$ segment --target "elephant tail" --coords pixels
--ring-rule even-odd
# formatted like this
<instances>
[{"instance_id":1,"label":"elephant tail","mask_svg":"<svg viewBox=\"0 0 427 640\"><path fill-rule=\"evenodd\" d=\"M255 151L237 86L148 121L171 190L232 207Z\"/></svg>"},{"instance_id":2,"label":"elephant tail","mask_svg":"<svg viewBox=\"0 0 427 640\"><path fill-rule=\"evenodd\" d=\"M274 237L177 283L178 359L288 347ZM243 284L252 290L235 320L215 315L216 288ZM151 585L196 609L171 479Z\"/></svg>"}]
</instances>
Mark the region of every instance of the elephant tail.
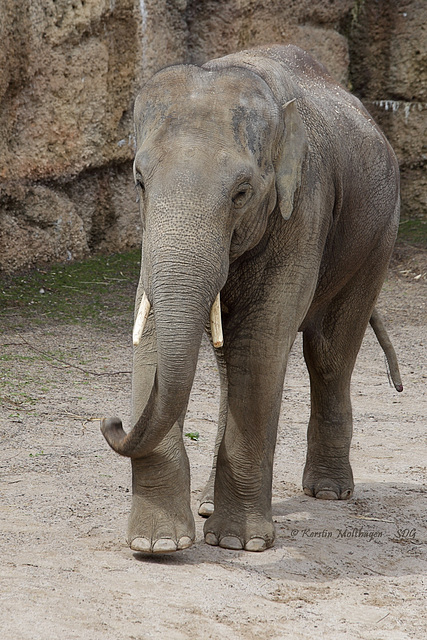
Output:
<instances>
[{"instance_id":1,"label":"elephant tail","mask_svg":"<svg viewBox=\"0 0 427 640\"><path fill-rule=\"evenodd\" d=\"M402 392L403 388L396 353L384 325L378 310L374 307L370 320L370 324L374 332L377 339L385 354L388 366L390 376L395 388L398 392Z\"/></svg>"}]
</instances>

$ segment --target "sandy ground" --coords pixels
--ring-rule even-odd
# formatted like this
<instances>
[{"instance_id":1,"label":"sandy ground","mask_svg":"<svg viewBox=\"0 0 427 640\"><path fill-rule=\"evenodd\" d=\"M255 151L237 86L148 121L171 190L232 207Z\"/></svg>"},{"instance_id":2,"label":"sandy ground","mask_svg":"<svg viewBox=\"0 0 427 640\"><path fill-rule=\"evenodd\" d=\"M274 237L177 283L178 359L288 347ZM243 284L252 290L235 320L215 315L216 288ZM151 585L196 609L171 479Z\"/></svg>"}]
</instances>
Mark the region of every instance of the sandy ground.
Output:
<instances>
[{"instance_id":1,"label":"sandy ground","mask_svg":"<svg viewBox=\"0 0 427 640\"><path fill-rule=\"evenodd\" d=\"M125 545L126 519L130 504L130 462L112 453L100 434L98 418L103 415L120 415L128 426L130 410L130 374L131 353L130 332L37 323L7 326L1 337L2 354L21 355L12 372L32 402L5 402L0 414L1 456L0 637L10 640L97 640L194 639L311 638L390 640L427 637L426 476L427 355L426 304L427 283L418 266L396 263L385 285L380 304L400 360L405 390L398 395L388 383L383 354L369 329L353 376L354 435L351 458L357 487L353 500L339 503L316 501L303 495L301 485L309 402L307 376L298 339L292 352L284 391L275 466L273 500L277 537L274 548L263 553L235 552L207 546L202 539L203 519L197 516L197 541L193 547L177 554L149 557L134 553ZM192 469L193 513L210 468L218 400L217 375L212 357L206 344L202 349L185 431L201 433L198 442L186 438ZM43 359L22 340L50 353L59 344L67 362L82 369Z\"/></svg>"}]
</instances>

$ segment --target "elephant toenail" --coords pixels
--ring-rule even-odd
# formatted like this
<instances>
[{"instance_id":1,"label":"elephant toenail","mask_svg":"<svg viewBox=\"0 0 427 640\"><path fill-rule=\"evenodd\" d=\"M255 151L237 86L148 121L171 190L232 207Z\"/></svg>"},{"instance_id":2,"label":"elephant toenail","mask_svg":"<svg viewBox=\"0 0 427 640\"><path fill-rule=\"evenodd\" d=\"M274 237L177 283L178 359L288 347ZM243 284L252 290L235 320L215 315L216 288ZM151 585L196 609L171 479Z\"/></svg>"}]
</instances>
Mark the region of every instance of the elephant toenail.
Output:
<instances>
[{"instance_id":1,"label":"elephant toenail","mask_svg":"<svg viewBox=\"0 0 427 640\"><path fill-rule=\"evenodd\" d=\"M138 552L144 552L148 553L151 552L151 541L146 538L142 537L137 537L130 542L129 545L132 550Z\"/></svg>"},{"instance_id":2,"label":"elephant toenail","mask_svg":"<svg viewBox=\"0 0 427 640\"><path fill-rule=\"evenodd\" d=\"M172 539L168 538L161 538L155 542L152 549L153 553L168 553L176 551L177 549L176 543Z\"/></svg>"},{"instance_id":3,"label":"elephant toenail","mask_svg":"<svg viewBox=\"0 0 427 640\"><path fill-rule=\"evenodd\" d=\"M234 536L225 536L220 540L219 545L220 547L235 550L239 550L243 549L243 546L239 538L238 538Z\"/></svg>"},{"instance_id":4,"label":"elephant toenail","mask_svg":"<svg viewBox=\"0 0 427 640\"><path fill-rule=\"evenodd\" d=\"M184 536L179 539L177 547L178 550L181 550L189 548L193 543L193 541L190 537L186 536Z\"/></svg>"},{"instance_id":5,"label":"elephant toenail","mask_svg":"<svg viewBox=\"0 0 427 640\"><path fill-rule=\"evenodd\" d=\"M254 537L247 542L245 546L245 550L254 552L261 551L265 550L267 548L267 544L265 540L262 538L258 537Z\"/></svg>"},{"instance_id":6,"label":"elephant toenail","mask_svg":"<svg viewBox=\"0 0 427 640\"><path fill-rule=\"evenodd\" d=\"M207 517L211 515L214 511L214 506L213 502L211 502L207 501L200 504L198 511L199 516Z\"/></svg>"},{"instance_id":7,"label":"elephant toenail","mask_svg":"<svg viewBox=\"0 0 427 640\"><path fill-rule=\"evenodd\" d=\"M303 491L305 495L312 497L313 497L314 493L312 489L310 489L307 487L303 487Z\"/></svg>"},{"instance_id":8,"label":"elephant toenail","mask_svg":"<svg viewBox=\"0 0 427 640\"><path fill-rule=\"evenodd\" d=\"M218 538L212 533L207 533L205 536L205 542L210 545L213 546L218 546Z\"/></svg>"},{"instance_id":9,"label":"elephant toenail","mask_svg":"<svg viewBox=\"0 0 427 640\"><path fill-rule=\"evenodd\" d=\"M349 499L352 495L353 493L351 489L349 489L347 490L341 494L340 499L344 499L342 500Z\"/></svg>"},{"instance_id":10,"label":"elephant toenail","mask_svg":"<svg viewBox=\"0 0 427 640\"><path fill-rule=\"evenodd\" d=\"M339 499L337 494L334 490L325 488L326 489L319 490L316 494L316 498L326 500L335 500Z\"/></svg>"}]
</instances>

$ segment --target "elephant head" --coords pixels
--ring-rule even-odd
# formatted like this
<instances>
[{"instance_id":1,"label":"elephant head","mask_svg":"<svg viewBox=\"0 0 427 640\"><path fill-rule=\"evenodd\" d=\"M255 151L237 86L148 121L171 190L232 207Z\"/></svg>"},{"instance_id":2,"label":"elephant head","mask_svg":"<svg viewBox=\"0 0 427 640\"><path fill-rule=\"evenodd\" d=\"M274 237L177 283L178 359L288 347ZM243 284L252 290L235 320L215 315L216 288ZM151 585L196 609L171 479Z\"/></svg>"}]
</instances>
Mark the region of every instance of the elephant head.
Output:
<instances>
[{"instance_id":1,"label":"elephant head","mask_svg":"<svg viewBox=\"0 0 427 640\"><path fill-rule=\"evenodd\" d=\"M265 233L270 216L277 206L285 220L291 216L307 145L304 126L294 100L280 104L264 79L247 68L232 67L216 70L188 65L178 65L161 70L145 86L134 105L137 148L134 165L134 176L139 196L143 233L141 278L144 294L133 335L136 343L143 330L144 319L152 307L157 337L157 370L153 387L145 409L130 432L126 435L118 418L103 420L102 430L111 447L120 454L136 458L145 456L159 443L185 409L192 386L203 330L208 321L211 308L225 284L231 263L258 245Z\"/></svg>"}]
</instances>

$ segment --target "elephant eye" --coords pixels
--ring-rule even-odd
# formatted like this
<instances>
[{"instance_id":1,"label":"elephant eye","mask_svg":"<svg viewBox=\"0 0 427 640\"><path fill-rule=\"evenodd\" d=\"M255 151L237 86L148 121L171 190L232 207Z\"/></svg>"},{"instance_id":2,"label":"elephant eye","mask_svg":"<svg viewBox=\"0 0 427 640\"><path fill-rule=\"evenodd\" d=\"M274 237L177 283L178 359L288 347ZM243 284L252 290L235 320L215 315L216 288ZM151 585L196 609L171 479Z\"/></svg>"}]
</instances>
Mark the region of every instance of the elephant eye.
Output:
<instances>
[{"instance_id":1,"label":"elephant eye","mask_svg":"<svg viewBox=\"0 0 427 640\"><path fill-rule=\"evenodd\" d=\"M247 183L239 185L237 192L234 195L232 199L235 208L241 208L249 201L252 196L253 192L252 186Z\"/></svg>"},{"instance_id":2,"label":"elephant eye","mask_svg":"<svg viewBox=\"0 0 427 640\"><path fill-rule=\"evenodd\" d=\"M136 174L135 179L135 187L137 194L137 202L139 202L141 197L143 194L145 190L145 186L141 175L140 174Z\"/></svg>"},{"instance_id":3,"label":"elephant eye","mask_svg":"<svg viewBox=\"0 0 427 640\"><path fill-rule=\"evenodd\" d=\"M135 184L138 189L144 190L145 186L144 187L144 182L142 177L141 174L137 173L135 179Z\"/></svg>"}]
</instances>

